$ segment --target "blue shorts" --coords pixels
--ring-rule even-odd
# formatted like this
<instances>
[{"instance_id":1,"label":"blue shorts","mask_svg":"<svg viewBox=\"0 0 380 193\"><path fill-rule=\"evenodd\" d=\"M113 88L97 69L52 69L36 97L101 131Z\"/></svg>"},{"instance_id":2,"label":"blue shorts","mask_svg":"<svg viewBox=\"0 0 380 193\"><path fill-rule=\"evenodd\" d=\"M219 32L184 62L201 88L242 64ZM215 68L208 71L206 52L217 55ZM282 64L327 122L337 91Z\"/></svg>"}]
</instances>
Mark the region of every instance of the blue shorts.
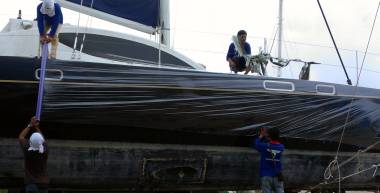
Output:
<instances>
[{"instance_id":1,"label":"blue shorts","mask_svg":"<svg viewBox=\"0 0 380 193\"><path fill-rule=\"evenodd\" d=\"M235 62L236 66L236 71L240 72L245 70L246 68L246 62L245 58L241 56L238 56L231 59Z\"/></svg>"},{"instance_id":2,"label":"blue shorts","mask_svg":"<svg viewBox=\"0 0 380 193\"><path fill-rule=\"evenodd\" d=\"M276 177L265 176L261 177L261 183L262 193L284 193L284 182L282 181L278 181L278 178Z\"/></svg>"}]
</instances>

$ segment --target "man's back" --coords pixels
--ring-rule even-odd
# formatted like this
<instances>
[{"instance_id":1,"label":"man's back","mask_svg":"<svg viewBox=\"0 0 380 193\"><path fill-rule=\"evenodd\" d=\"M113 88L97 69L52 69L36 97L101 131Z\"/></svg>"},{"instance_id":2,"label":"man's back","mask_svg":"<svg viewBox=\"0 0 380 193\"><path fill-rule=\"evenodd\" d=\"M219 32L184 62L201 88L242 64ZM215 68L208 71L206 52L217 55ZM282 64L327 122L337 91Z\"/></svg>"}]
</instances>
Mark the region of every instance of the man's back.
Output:
<instances>
[{"instance_id":1,"label":"man's back","mask_svg":"<svg viewBox=\"0 0 380 193\"><path fill-rule=\"evenodd\" d=\"M284 193L284 184L283 180L281 159L284 149L284 145L279 142L280 136L280 130L277 128L261 128L259 132L258 138L254 140L253 146L256 150L260 152L261 156L260 161L260 173L261 181L262 193Z\"/></svg>"},{"instance_id":2,"label":"man's back","mask_svg":"<svg viewBox=\"0 0 380 193\"><path fill-rule=\"evenodd\" d=\"M260 176L268 176L272 177L277 176L278 173L282 171L281 157L284 150L284 145L276 141L267 141L257 138L255 141L255 149L259 151L261 155L260 162Z\"/></svg>"},{"instance_id":3,"label":"man's back","mask_svg":"<svg viewBox=\"0 0 380 193\"><path fill-rule=\"evenodd\" d=\"M30 146L28 145L29 140L24 139L26 140L20 140L20 143L23 150L25 161L24 160L25 170L25 179L24 177L25 184L36 184L41 188L47 188L48 184L49 184L49 180L47 172L47 166L48 152L46 143L44 143L44 147L45 151L43 153L39 153L39 151L30 151L28 150Z\"/></svg>"}]
</instances>

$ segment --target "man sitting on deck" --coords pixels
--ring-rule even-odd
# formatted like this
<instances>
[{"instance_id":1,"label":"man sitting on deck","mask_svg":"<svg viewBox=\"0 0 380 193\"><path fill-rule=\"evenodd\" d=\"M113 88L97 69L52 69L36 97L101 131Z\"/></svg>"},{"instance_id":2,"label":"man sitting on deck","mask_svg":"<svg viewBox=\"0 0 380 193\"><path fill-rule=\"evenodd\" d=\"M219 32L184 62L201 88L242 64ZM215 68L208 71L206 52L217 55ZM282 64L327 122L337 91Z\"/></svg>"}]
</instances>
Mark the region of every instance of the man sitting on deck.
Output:
<instances>
[{"instance_id":1,"label":"man sitting on deck","mask_svg":"<svg viewBox=\"0 0 380 193\"><path fill-rule=\"evenodd\" d=\"M246 59L242 56L246 55L250 55L251 53L251 49L250 45L246 41L247 36L247 32L244 30L240 30L237 34L237 39L239 40L230 44L226 58L229 63L231 71L235 73L245 71L244 75L245 74L249 74L248 73L251 69L250 65L246 66ZM234 44L239 44L237 45Z\"/></svg>"},{"instance_id":2,"label":"man sitting on deck","mask_svg":"<svg viewBox=\"0 0 380 193\"><path fill-rule=\"evenodd\" d=\"M59 41L58 35L59 35L60 30L61 26L63 23L63 16L62 14L60 5L58 3L54 3L54 0L43 0L43 2L38 5L37 8L37 18L38 26L40 37L40 43L42 44L51 42L52 46L51 47L51 51L49 57L49 58L54 59L56 58L57 49ZM50 30L49 34L47 34L49 28Z\"/></svg>"}]
</instances>

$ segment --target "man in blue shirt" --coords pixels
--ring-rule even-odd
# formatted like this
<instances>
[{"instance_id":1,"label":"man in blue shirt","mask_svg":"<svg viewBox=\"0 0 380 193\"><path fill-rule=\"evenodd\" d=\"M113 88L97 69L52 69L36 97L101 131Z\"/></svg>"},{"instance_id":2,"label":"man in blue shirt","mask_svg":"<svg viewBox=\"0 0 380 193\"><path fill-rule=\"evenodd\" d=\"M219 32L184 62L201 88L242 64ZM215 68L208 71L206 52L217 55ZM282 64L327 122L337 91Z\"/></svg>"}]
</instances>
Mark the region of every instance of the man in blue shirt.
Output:
<instances>
[{"instance_id":1,"label":"man in blue shirt","mask_svg":"<svg viewBox=\"0 0 380 193\"><path fill-rule=\"evenodd\" d=\"M284 150L284 145L279 142L280 131L276 128L270 128L268 129L262 128L259 133L259 137L255 140L253 145L256 150L261 154L260 163L260 173L261 181L262 193L284 193L284 184L282 174L282 170L281 157Z\"/></svg>"},{"instance_id":2,"label":"man in blue shirt","mask_svg":"<svg viewBox=\"0 0 380 193\"><path fill-rule=\"evenodd\" d=\"M244 30L240 30L237 34L238 42L232 43L230 44L226 58L229 63L231 71L236 72L234 73L245 71L244 75L245 74L249 74L247 73L251 70L251 66L246 66L246 61L244 57L242 56L247 55L251 55L251 49L250 45L246 41L247 36L247 32ZM239 55L239 51L240 49L240 53ZM237 44L239 45L234 45Z\"/></svg>"},{"instance_id":3,"label":"man in blue shirt","mask_svg":"<svg viewBox=\"0 0 380 193\"><path fill-rule=\"evenodd\" d=\"M59 41L58 37L61 25L63 24L63 16L61 10L61 8L59 4L54 2L54 0L43 0L43 2L38 5L37 8L37 19L39 32L40 36L40 40L41 44L47 43L51 42L52 46L51 47L51 51L49 57L49 58L54 59L56 58L56 54ZM47 35L47 33L50 28L50 31Z\"/></svg>"}]
</instances>

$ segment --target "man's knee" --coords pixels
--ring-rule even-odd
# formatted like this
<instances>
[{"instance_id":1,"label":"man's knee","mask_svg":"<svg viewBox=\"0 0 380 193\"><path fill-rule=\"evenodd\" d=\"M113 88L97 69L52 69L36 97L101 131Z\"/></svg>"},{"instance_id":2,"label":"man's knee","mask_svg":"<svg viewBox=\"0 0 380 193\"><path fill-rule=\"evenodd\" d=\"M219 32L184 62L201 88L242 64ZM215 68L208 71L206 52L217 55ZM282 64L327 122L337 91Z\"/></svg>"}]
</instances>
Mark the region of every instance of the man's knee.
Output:
<instances>
[{"instance_id":1,"label":"man's knee","mask_svg":"<svg viewBox=\"0 0 380 193\"><path fill-rule=\"evenodd\" d=\"M59 41L58 35L56 35L51 39L51 43L54 45L57 45Z\"/></svg>"}]
</instances>

